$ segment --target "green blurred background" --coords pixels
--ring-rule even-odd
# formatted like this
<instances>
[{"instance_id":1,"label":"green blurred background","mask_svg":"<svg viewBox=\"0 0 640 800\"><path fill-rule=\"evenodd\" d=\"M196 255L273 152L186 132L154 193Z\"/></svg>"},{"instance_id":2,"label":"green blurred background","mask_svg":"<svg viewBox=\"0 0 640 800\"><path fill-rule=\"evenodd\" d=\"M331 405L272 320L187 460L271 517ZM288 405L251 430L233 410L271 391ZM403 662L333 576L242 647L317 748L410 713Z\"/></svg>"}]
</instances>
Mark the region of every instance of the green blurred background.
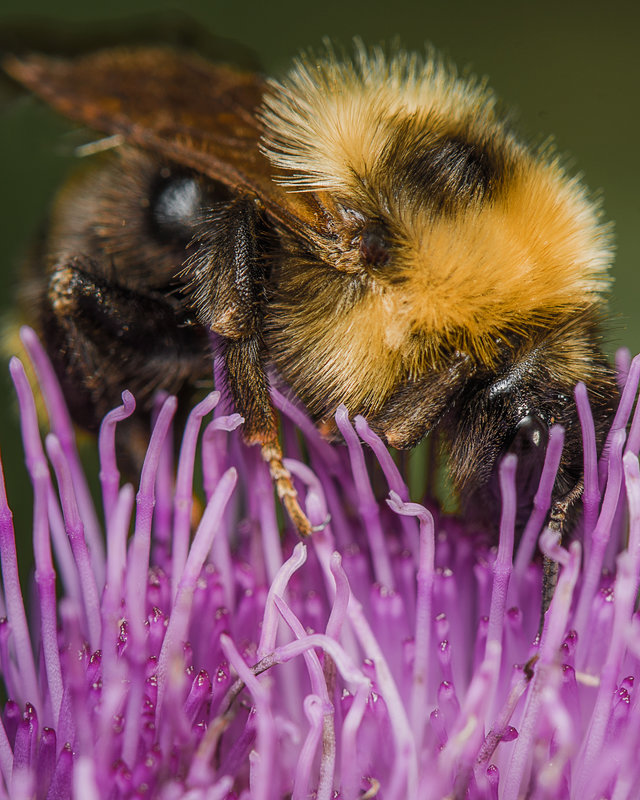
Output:
<instances>
[{"instance_id":1,"label":"green blurred background","mask_svg":"<svg viewBox=\"0 0 640 800\"><path fill-rule=\"evenodd\" d=\"M75 0L3 0L0 10L0 40L16 23L47 18L64 32L81 23L113 22L127 32L131 15L147 14L150 22L177 7L200 27L251 50L267 72L278 75L301 47L318 45L325 35L347 44L357 34L370 44L396 37L408 48L420 49L429 41L458 65L485 76L505 102L515 108L522 132L534 142L553 133L560 151L569 155L572 168L583 173L590 188L603 194L606 216L615 222L618 251L612 307L609 351L624 343L634 352L640 350L640 319L635 311L640 285L637 275L637 255L640 251L638 130L640 126L638 91L640 6L630 2L479 2L475 0L418 3L405 0L306 3L277 0L253 3L188 0L179 4L124 0L112 0L104 4ZM10 308L22 253L38 230L53 193L73 161L69 126L30 98L3 96L0 108L0 299L2 312ZM25 485L11 391L4 357L0 366L0 438L10 498L21 529L29 528L30 496Z\"/></svg>"}]
</instances>

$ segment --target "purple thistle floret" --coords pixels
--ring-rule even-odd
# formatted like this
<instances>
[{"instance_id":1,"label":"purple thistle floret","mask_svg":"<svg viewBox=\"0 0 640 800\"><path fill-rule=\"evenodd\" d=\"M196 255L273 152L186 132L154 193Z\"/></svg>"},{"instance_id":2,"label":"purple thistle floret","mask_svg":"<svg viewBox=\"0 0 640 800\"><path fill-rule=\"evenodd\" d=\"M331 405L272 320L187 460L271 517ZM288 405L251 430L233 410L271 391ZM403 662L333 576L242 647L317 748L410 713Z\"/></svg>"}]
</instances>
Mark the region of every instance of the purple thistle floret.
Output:
<instances>
[{"instance_id":1,"label":"purple thistle floret","mask_svg":"<svg viewBox=\"0 0 640 800\"><path fill-rule=\"evenodd\" d=\"M514 560L514 531L518 485L516 456L505 457L499 471L502 500L498 545L460 519L412 502L396 463L362 417L352 421L343 407L335 418L347 446L329 446L296 405L274 390L283 421L287 460L311 522L321 528L304 543L290 530L280 537L272 483L258 452L241 444L239 415L225 414L214 391L191 411L177 461L170 450L175 398L162 398L137 491L120 481L115 448L115 428L136 410L131 394L103 422L99 442L104 531L95 511L75 446L71 423L52 369L32 331L23 329L23 342L34 366L51 421L51 432L41 440L32 392L20 361L9 365L18 397L25 454L34 492L33 544L35 568L30 622L19 581L12 517L0 479L0 552L2 563L0 667L7 698L0 727L0 798L141 798L229 800L331 799L560 798L631 800L640 796L640 696L634 684L640 670L640 616L635 609L640 582L640 410L629 424L640 377L640 360L621 362L622 400L599 464L586 388L578 385L576 395L585 445L585 489L582 533L567 547L544 526L563 443L562 429L552 428L540 485ZM533 557L536 546L561 565L558 583L540 640L541 566ZM196 455L201 458L205 507L193 516ZM387 485L386 503L373 486Z\"/></svg>"}]
</instances>

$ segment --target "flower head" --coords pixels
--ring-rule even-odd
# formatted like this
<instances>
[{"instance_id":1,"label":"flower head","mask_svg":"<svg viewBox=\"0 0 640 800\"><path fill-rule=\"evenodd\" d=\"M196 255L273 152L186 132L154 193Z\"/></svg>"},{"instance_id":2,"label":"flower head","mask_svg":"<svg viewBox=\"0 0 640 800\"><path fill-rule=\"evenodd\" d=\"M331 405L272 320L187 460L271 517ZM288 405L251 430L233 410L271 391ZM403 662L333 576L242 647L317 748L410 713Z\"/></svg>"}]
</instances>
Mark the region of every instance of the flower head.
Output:
<instances>
[{"instance_id":1,"label":"flower head","mask_svg":"<svg viewBox=\"0 0 640 800\"><path fill-rule=\"evenodd\" d=\"M105 537L76 453L71 426L54 375L32 331L24 330L23 339L37 373L52 425L43 447L29 384L19 361L12 360L11 371L19 399L25 453L34 488L35 604L28 622L19 582L11 513L0 483L0 537L4 614L0 629L0 666L7 696L0 728L1 796L47 798L308 798L493 798L636 797L639 783L640 710L634 684L640 663L640 620L634 610L640 577L640 412L625 433L640 375L640 360L633 361L601 465L596 462L593 428L584 386L577 389L586 452L583 536L564 548L544 525L562 444L562 430L553 428L533 512L513 560L518 465L511 455L500 466L502 505L498 545L460 520L409 501L407 486L387 450L361 417L351 421L343 408L335 418L347 447L329 446L297 407L274 392L283 420L288 461L313 524L329 523L308 541L280 534L270 477L256 450L242 445L237 414L223 414L215 391L190 413L176 467L168 435L177 402L167 397L159 410L137 491L119 480L114 442L115 427L135 411L131 394L104 419L99 439ZM541 532L541 550L561 564L558 583L540 641L541 567L531 558ZM206 506L191 537L194 470L199 439ZM371 475L389 485L386 502L379 502L372 488Z\"/></svg>"}]
</instances>

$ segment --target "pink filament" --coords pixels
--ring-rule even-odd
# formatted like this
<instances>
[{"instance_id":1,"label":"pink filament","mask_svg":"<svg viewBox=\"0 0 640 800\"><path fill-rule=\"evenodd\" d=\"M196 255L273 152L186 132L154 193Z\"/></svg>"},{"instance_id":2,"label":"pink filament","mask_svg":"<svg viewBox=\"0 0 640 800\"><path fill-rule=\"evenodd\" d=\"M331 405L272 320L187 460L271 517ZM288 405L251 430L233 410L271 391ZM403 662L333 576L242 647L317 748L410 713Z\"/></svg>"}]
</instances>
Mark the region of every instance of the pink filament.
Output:
<instances>
[{"instance_id":1,"label":"pink filament","mask_svg":"<svg viewBox=\"0 0 640 800\"><path fill-rule=\"evenodd\" d=\"M612 785L619 800L637 779L638 691L625 676L636 674L640 663L639 627L633 615L633 602L640 582L640 470L628 443L623 460L624 429L612 435L603 508L594 524L592 546L579 581L579 546L564 550L548 532L541 537L541 549L563 566L541 643L536 650L526 636L539 605L539 570L519 554L511 575L515 510L514 460L507 458L500 467L503 513L497 550L464 530L464 522L441 515L435 520L424 507L408 502L398 472L362 419L355 426L378 458L392 491L388 502L391 511L374 494L359 440L343 411L339 424L348 443L351 473L336 449L323 460L321 439L308 442L315 472L299 461L287 460L312 520L332 522L312 537L310 550L286 534L282 541L274 517L273 491L258 453L242 449L228 434L240 420L218 414L205 433L208 505L192 544L188 544L195 444L202 415L211 408L211 396L196 410L185 438L174 497L167 482L169 463L163 453L172 402L160 412L139 490L135 536L125 553L133 495L131 486L120 489L112 443L113 425L127 409L113 411L103 439L104 504L109 505L107 557L97 571L106 573L106 585L101 599L94 560L89 561L83 513L66 450L54 435L47 442L57 476L65 524L74 543L74 558L55 545L66 600L56 605L50 539L62 533L68 546L22 371L12 367L21 402L26 449L35 487L36 578L39 590L42 660L31 684L45 688L43 697L26 709L8 702L0 729L0 770L12 792L29 792L35 786L34 769L51 781L50 796L97 795L104 785L114 796L132 795L143 782L153 794L158 774L168 775L167 799L189 792L194 799L226 798L232 792L275 800L287 794L356 797L380 779L380 796L517 797L531 788L534 796L561 798L569 786L572 793L607 793ZM165 511L172 510L175 541L171 562L151 548L158 462L165 457ZM619 558L616 581L601 576L604 552L624 489L630 512L629 553ZM32 701L18 635L0 625L0 657L8 684ZM530 526L534 543L546 515L561 449L561 433L553 429ZM3 587L20 598L7 502L0 489L2 569L16 574ZM235 466L250 498L249 520L229 513ZM236 674L246 683L224 723L225 696ZM587 394L576 391L585 439L591 435ZM592 507L599 507L593 454L586 453L584 470L591 475ZM355 524L338 504L357 499L362 516ZM607 645L585 661L585 633ZM63 621L63 660L57 647L56 610ZM256 677L249 665L264 661L267 674ZM52 739L42 726L50 720L57 726ZM519 607L507 608L510 587ZM235 542L215 543L232 531ZM64 742L74 741L76 761ZM294 418L302 413L282 402ZM586 685L597 677L597 692ZM387 573L383 586L372 582Z\"/></svg>"}]
</instances>

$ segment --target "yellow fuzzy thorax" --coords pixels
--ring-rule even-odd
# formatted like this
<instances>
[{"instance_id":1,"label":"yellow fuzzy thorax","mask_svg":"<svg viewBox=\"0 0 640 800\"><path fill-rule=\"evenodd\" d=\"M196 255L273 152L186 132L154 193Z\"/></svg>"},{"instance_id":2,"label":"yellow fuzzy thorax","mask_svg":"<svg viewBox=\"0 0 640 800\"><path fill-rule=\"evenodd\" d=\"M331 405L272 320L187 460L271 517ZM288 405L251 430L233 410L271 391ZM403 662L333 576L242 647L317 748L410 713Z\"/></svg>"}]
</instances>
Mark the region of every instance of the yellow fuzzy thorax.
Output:
<instances>
[{"instance_id":1,"label":"yellow fuzzy thorax","mask_svg":"<svg viewBox=\"0 0 640 800\"><path fill-rule=\"evenodd\" d=\"M310 191L330 195L343 207L385 219L391 236L391 262L378 270L370 270L372 292L351 318L342 320L340 336L364 323L370 327L370 347L380 348L380 361L410 361L409 372L417 373L453 347L463 349L488 366L495 357L497 336L553 324L554 318L600 304L609 284L608 269L612 256L611 232L579 179L568 176L557 159L547 151L534 153L518 142L496 110L496 96L482 83L461 77L431 54L425 59L399 51L388 59L379 48L369 52L358 44L354 61L339 61L331 51L321 59L302 58L282 84L273 84L263 108L264 150L277 171L276 179L292 191ZM392 169L381 169L398 129L414 129L417 141L424 135L460 137L496 153L505 168L499 184L490 195L470 192L445 211L431 206L399 180ZM335 326L328 337L338 336Z\"/></svg>"}]
</instances>

